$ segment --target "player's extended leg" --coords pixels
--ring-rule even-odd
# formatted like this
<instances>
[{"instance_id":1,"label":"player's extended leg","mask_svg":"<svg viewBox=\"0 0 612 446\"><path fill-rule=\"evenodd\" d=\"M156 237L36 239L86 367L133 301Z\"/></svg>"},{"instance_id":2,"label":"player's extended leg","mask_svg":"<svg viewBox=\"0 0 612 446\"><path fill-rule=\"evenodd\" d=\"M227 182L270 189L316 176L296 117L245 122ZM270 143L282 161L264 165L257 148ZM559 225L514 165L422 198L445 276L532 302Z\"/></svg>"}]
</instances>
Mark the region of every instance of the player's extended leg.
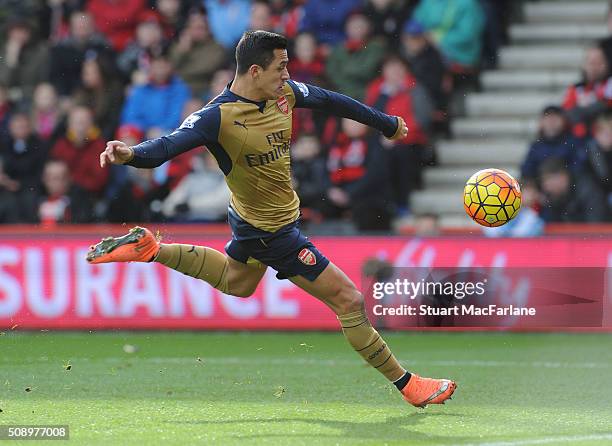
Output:
<instances>
[{"instance_id":1,"label":"player's extended leg","mask_svg":"<svg viewBox=\"0 0 612 446\"><path fill-rule=\"evenodd\" d=\"M220 252L208 247L180 244L161 244L159 253L153 260L187 275L206 281L215 288L227 294L239 297L248 297L252 295L268 267L259 263L252 263L246 264L239 262Z\"/></svg>"},{"instance_id":2,"label":"player's extended leg","mask_svg":"<svg viewBox=\"0 0 612 446\"><path fill-rule=\"evenodd\" d=\"M303 289L329 306L336 314L341 324L343 332L348 341L359 354L370 364L396 385L407 401L417 407L424 407L428 404L442 404L451 397L456 387L455 383L449 380L445 380L426 378L407 372L399 363L381 336L371 325L366 315L363 297L349 278L337 267L330 263L322 273L314 281L310 281L300 276L291 277L290 280Z\"/></svg>"},{"instance_id":3,"label":"player's extended leg","mask_svg":"<svg viewBox=\"0 0 612 446\"><path fill-rule=\"evenodd\" d=\"M136 227L130 230L128 234L118 238L107 237L91 248L87 255L87 261L93 264L101 263L134 261L147 262L155 261L190 276L206 281L215 288L225 293L241 297L247 297L251 295L266 271L266 267L259 263L241 263L212 248L200 246L181 244L162 244L148 229Z\"/></svg>"}]
</instances>

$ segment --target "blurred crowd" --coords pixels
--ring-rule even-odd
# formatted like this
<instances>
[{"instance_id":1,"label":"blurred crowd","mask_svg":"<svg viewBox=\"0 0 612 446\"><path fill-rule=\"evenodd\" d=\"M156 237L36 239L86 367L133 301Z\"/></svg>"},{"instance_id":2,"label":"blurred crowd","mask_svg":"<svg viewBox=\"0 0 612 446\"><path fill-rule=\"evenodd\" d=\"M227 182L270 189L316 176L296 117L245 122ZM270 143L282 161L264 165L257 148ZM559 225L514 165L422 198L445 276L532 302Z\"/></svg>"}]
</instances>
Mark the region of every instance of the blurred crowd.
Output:
<instances>
[{"instance_id":1,"label":"blurred crowd","mask_svg":"<svg viewBox=\"0 0 612 446\"><path fill-rule=\"evenodd\" d=\"M131 145L171 132L189 115L222 91L234 75L233 47L246 29L262 29L282 33L290 39L290 74L293 79L329 88L406 119L410 131L406 139L392 143L364 125L304 109L294 109L292 169L306 222L349 222L359 230L390 230L393 219L409 214L410 192L420 188L423 167L436 164L434 145L438 137L452 137L449 122L461 109L465 90L477 88L479 71L496 67L499 47L507 41L506 29L517 2L501 0L137 0L5 0L0 13L0 223L38 223L50 226L63 223L172 221L177 222L224 221L229 193L213 157L203 148L190 151L153 170L116 166L100 170L97 158L108 140L119 139ZM612 206L612 185L608 182L612 161L612 116L606 112L612 97L610 73L611 39L592 45L585 61L583 82L569 88L563 105L547 107L540 120L540 132L525 161L522 174L526 201L538 216L549 221L608 220Z\"/></svg>"},{"instance_id":2,"label":"blurred crowd","mask_svg":"<svg viewBox=\"0 0 612 446\"><path fill-rule=\"evenodd\" d=\"M530 145L521 166L521 181L523 196L523 209L515 221L505 227L490 232L496 234L522 236L539 235L546 223L569 222L612 222L612 3L608 15L609 37L592 43L587 49L582 67L582 78L578 83L568 86L561 103L548 105L543 109L539 118L537 135Z\"/></svg>"}]
</instances>

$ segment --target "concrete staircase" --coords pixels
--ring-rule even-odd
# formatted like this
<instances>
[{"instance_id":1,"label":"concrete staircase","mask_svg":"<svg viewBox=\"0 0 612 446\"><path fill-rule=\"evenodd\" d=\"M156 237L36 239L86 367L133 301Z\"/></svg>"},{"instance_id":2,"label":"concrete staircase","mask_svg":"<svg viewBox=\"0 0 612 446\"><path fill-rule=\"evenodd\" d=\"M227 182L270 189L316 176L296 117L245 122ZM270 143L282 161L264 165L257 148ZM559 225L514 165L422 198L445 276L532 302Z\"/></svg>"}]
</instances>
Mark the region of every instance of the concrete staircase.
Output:
<instances>
[{"instance_id":1,"label":"concrete staircase","mask_svg":"<svg viewBox=\"0 0 612 446\"><path fill-rule=\"evenodd\" d=\"M425 190L414 192L411 199L413 213L432 212L440 215L443 226L465 226L473 224L463 211L463 187L465 182L475 171L489 167L497 167L516 175L529 143L535 134L538 115L544 105L561 102L564 90L570 84L578 81L585 48L594 40L607 35L605 20L608 6L605 0L566 1L568 0L526 2L523 6L524 23L513 24L510 29L511 45L501 49L498 70L483 72L481 79L483 91L466 96L466 116L453 119L454 141L439 141L437 146L440 165L425 170Z\"/></svg>"}]
</instances>

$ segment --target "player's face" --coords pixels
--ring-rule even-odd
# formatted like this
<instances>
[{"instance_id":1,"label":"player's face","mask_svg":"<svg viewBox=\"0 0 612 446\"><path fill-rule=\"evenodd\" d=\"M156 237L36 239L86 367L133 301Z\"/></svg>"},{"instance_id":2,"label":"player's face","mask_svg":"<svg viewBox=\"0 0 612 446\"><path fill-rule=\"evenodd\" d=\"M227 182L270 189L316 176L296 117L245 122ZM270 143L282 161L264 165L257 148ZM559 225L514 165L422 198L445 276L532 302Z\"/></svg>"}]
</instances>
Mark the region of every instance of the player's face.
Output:
<instances>
[{"instance_id":1,"label":"player's face","mask_svg":"<svg viewBox=\"0 0 612 446\"><path fill-rule=\"evenodd\" d=\"M274 59L267 69L260 71L258 82L259 87L265 96L265 98L270 100L278 98L282 93L282 89L285 83L290 77L287 68L288 59L287 50L277 49L274 52Z\"/></svg>"}]
</instances>

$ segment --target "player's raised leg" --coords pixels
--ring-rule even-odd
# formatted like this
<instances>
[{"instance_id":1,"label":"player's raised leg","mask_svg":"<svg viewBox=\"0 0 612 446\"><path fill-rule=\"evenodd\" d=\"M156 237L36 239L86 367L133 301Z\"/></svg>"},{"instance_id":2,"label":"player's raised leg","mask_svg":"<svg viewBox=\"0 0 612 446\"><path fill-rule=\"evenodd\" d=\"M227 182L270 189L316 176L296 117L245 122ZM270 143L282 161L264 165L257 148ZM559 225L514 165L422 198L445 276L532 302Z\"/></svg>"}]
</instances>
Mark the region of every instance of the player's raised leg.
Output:
<instances>
[{"instance_id":1,"label":"player's raised leg","mask_svg":"<svg viewBox=\"0 0 612 446\"><path fill-rule=\"evenodd\" d=\"M429 404L442 404L451 397L457 385L452 380L424 378L406 371L397 360L381 336L371 325L366 314L363 297L354 284L339 268L330 263L322 273L314 281L310 281L301 276L292 277L291 281L329 306L336 314L340 322L344 334L350 344L363 358L367 362L395 384L402 394L405 400L417 407L424 407Z\"/></svg>"},{"instance_id":2,"label":"player's raised leg","mask_svg":"<svg viewBox=\"0 0 612 446\"><path fill-rule=\"evenodd\" d=\"M258 262L252 263L241 263L212 248L194 245L178 244L163 244L147 228L134 227L125 235L117 238L107 237L91 248L86 257L87 261L92 264L114 262L126 262L130 261L145 262L155 261L190 276L206 281L215 288L225 293L240 297L247 297L252 294L266 271L266 267Z\"/></svg>"}]
</instances>

